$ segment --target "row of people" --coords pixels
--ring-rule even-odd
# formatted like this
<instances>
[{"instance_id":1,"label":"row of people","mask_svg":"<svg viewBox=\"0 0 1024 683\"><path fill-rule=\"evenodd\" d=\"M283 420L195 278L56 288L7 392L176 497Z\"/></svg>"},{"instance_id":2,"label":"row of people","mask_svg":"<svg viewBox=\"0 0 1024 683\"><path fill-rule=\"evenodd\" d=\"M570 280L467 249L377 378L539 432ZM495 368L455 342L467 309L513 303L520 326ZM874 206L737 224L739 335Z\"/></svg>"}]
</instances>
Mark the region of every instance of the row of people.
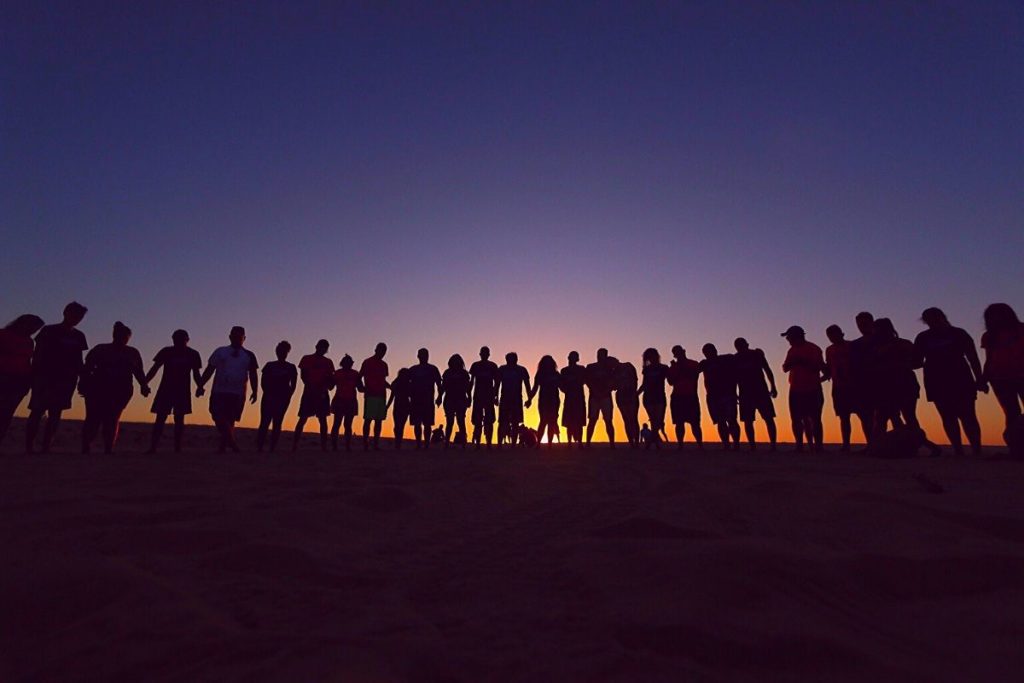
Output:
<instances>
[{"instance_id":1,"label":"row of people","mask_svg":"<svg viewBox=\"0 0 1024 683\"><path fill-rule=\"evenodd\" d=\"M90 349L77 327L87 310L74 301L65 308L62 323L46 326L38 316L22 315L0 331L0 439L25 394L31 389L25 447L32 452L44 415L43 451L48 450L64 410L69 408L76 388L87 401L81 448L86 452L101 432L106 452L114 449L120 416L138 383L143 396L150 395L149 383L163 370L152 408L155 418L150 451L158 448L167 419L173 415L175 450L181 450L185 418L192 411L191 396L201 397L212 379L209 408L221 436L220 448L238 450L233 431L247 400L256 404L261 380L263 389L257 447L276 450L289 404L302 380L294 449L310 417L318 421L322 448L351 447L359 393L363 394L363 448L378 448L383 421L392 413L396 447L402 447L406 425L411 425L417 447L429 447L437 407L444 408L446 441L468 442L466 416L470 412L474 444L492 445L497 424L497 446L518 441L526 408L536 399L539 413L538 436L559 439L559 416L569 444L588 444L601 421L614 448L613 404L619 409L629 445L643 442L638 413L641 402L650 421L648 444L665 440L666 411L670 412L680 448L689 425L698 448L703 445L698 379L703 376L708 413L726 447L739 448L741 422L751 448L755 448L755 420L763 419L772 449L777 442L774 402L779 393L766 355L740 338L734 341L735 353L720 354L713 344L705 344L698 362L677 345L667 366L653 347L643 352L641 371L599 349L595 361L584 366L575 350L561 369L551 355L542 357L532 378L511 352L499 368L485 346L469 369L460 354L452 355L443 374L429 362L429 351L420 349L417 363L390 376L383 342L358 368L347 354L335 368L324 339L295 366L287 360L291 347L286 341L277 345L277 358L260 371L255 355L244 347L245 329L232 328L227 346L216 349L205 366L182 329L172 334L172 345L161 349L146 373L140 353L129 345L131 330L118 321L111 342ZM1024 327L1008 304L993 304L985 310L984 369L969 333L951 325L941 310L929 307L921 317L927 328L913 342L899 337L891 321L862 312L854 319L861 337L848 342L838 324L826 328L830 344L824 352L796 325L782 333L791 346L781 369L789 375L789 409L797 448L822 449L823 382L830 382L845 451L851 446L851 416L857 415L869 446L892 425L920 430L915 408L921 392L915 370L923 368L926 397L935 404L954 452L962 452L961 430L975 454L981 450L981 433L975 410L976 394L993 388L1010 426L1020 416L1024 394Z\"/></svg>"}]
</instances>

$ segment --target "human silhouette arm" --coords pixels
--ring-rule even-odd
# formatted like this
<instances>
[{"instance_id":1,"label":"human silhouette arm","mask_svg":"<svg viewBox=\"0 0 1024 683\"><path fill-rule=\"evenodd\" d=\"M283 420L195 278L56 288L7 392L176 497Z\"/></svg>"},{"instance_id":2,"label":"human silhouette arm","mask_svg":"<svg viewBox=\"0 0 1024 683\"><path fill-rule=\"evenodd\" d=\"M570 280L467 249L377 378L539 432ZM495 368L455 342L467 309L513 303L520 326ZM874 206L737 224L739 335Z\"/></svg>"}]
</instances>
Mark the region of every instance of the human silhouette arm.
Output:
<instances>
[{"instance_id":1,"label":"human silhouette arm","mask_svg":"<svg viewBox=\"0 0 1024 683\"><path fill-rule=\"evenodd\" d=\"M775 378L764 353L763 352L759 354L760 356L761 368L765 374L769 382L771 395L772 399L777 398L778 394ZM824 375L828 373L827 364L824 370Z\"/></svg>"},{"instance_id":2,"label":"human silhouette arm","mask_svg":"<svg viewBox=\"0 0 1024 683\"><path fill-rule=\"evenodd\" d=\"M531 383L530 378L528 371L524 368L522 374L525 388L527 395L531 397L531 399L528 399L525 404L528 408L532 403L532 395L534 392L535 387L531 387Z\"/></svg>"},{"instance_id":3,"label":"human silhouette arm","mask_svg":"<svg viewBox=\"0 0 1024 683\"><path fill-rule=\"evenodd\" d=\"M447 383L442 377L442 382L438 386L438 394L434 404L437 406L441 406L443 401L443 396L447 389Z\"/></svg>"},{"instance_id":4,"label":"human silhouette arm","mask_svg":"<svg viewBox=\"0 0 1024 683\"><path fill-rule=\"evenodd\" d=\"M254 404L257 402L258 388L259 385L257 369L258 365L254 355L250 351L250 365L248 371L249 382L252 389L250 397L250 404Z\"/></svg>"},{"instance_id":5,"label":"human silhouette arm","mask_svg":"<svg viewBox=\"0 0 1024 683\"><path fill-rule=\"evenodd\" d=\"M140 392L143 397L148 397L151 393L147 378L143 371L143 362L140 354L136 350L133 355L131 368L133 376L140 386Z\"/></svg>"},{"instance_id":6,"label":"human silhouette arm","mask_svg":"<svg viewBox=\"0 0 1024 683\"><path fill-rule=\"evenodd\" d=\"M79 394L84 397L91 391L90 382L95 367L94 352L95 348L87 354L83 363L80 367L78 374L78 382L77 386Z\"/></svg>"},{"instance_id":7,"label":"human silhouette arm","mask_svg":"<svg viewBox=\"0 0 1024 683\"><path fill-rule=\"evenodd\" d=\"M215 373L216 367L213 356L200 377L197 381L197 388L195 394L196 398L201 397L205 394L205 386Z\"/></svg>"},{"instance_id":8,"label":"human silhouette arm","mask_svg":"<svg viewBox=\"0 0 1024 683\"><path fill-rule=\"evenodd\" d=\"M964 337L965 347L964 352L976 382L977 389L983 393L989 393L989 386L984 376L979 357L973 339L965 332Z\"/></svg>"},{"instance_id":9,"label":"human silhouette arm","mask_svg":"<svg viewBox=\"0 0 1024 683\"><path fill-rule=\"evenodd\" d=\"M147 383L152 381L155 377L160 368L163 364L162 354L158 353L153 362L152 366L145 376L145 379Z\"/></svg>"}]
</instances>

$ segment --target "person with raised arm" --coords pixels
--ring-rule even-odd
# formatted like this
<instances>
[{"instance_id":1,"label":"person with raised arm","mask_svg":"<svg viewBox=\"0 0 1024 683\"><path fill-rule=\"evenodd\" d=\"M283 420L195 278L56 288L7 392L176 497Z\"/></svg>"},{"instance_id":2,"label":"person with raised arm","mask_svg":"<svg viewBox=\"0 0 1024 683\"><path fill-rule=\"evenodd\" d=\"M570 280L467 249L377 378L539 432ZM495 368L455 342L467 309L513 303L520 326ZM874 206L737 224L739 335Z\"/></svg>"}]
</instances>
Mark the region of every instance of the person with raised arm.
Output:
<instances>
[{"instance_id":1,"label":"person with raised arm","mask_svg":"<svg viewBox=\"0 0 1024 683\"><path fill-rule=\"evenodd\" d=\"M583 432L587 422L585 390L585 368L579 364L580 357L578 351L571 351L568 355L567 360L568 364L560 370L560 390L564 396L562 408L562 424L566 429L567 442L571 445L575 443L581 447L583 440Z\"/></svg>"},{"instance_id":2,"label":"person with raised arm","mask_svg":"<svg viewBox=\"0 0 1024 683\"><path fill-rule=\"evenodd\" d=\"M34 349L33 337L45 323L40 317L30 314L22 314L0 330L0 444L8 430L15 412L30 389L32 378L32 357Z\"/></svg>"},{"instance_id":3,"label":"person with raised arm","mask_svg":"<svg viewBox=\"0 0 1024 683\"><path fill-rule=\"evenodd\" d=\"M527 394L532 392L529 374L525 367L518 365L518 355L514 352L510 352L505 355L506 364L499 368L498 379L498 445L500 449L507 437L510 441L511 445L515 446L518 442L519 428L523 421L523 409L524 405L523 394L524 388Z\"/></svg>"},{"instance_id":4,"label":"person with raised arm","mask_svg":"<svg viewBox=\"0 0 1024 683\"><path fill-rule=\"evenodd\" d=\"M453 427L457 425L461 439L461 444L464 448L466 444L466 413L470 405L471 399L470 388L471 378L466 369L465 362L460 354L455 354L450 357L447 368L442 375L440 390L435 403L439 406L443 405L446 422L446 427L444 431L444 447L448 448L453 436Z\"/></svg>"},{"instance_id":5,"label":"person with raised arm","mask_svg":"<svg viewBox=\"0 0 1024 683\"><path fill-rule=\"evenodd\" d=\"M85 336L77 327L85 317L88 309L75 301L65 305L62 323L44 326L36 336L32 362L31 396L29 403L29 414L26 424L26 452L33 453L36 439L43 416L47 417L42 440L42 453L48 453L60 423L63 410L70 409L83 364L83 353L89 348Z\"/></svg>"},{"instance_id":6,"label":"person with raised arm","mask_svg":"<svg viewBox=\"0 0 1024 683\"><path fill-rule=\"evenodd\" d=\"M370 448L369 434L372 426L374 435L373 449L378 451L383 420L388 416L387 390L390 386L387 380L389 373L388 364L383 360L387 352L387 345L381 342L376 345L373 355L362 362L360 370L360 376L364 385L363 432L363 443L364 451Z\"/></svg>"},{"instance_id":7,"label":"person with raised arm","mask_svg":"<svg viewBox=\"0 0 1024 683\"><path fill-rule=\"evenodd\" d=\"M435 389L441 390L441 375L438 368L429 362L429 351L425 348L420 348L417 353L418 363L409 368L410 396L410 417L417 449L429 449L435 418Z\"/></svg>"},{"instance_id":8,"label":"person with raised arm","mask_svg":"<svg viewBox=\"0 0 1024 683\"><path fill-rule=\"evenodd\" d=\"M205 386L213 377L213 383L209 401L209 408L219 434L218 453L224 453L228 448L237 453L241 452L234 435L235 424L240 420L244 409L247 390L251 387L250 404L256 404L259 385L257 371L259 366L255 355L244 347L246 332L242 326L233 326L229 334L229 345L217 348L211 355L196 392L197 398L205 394Z\"/></svg>"},{"instance_id":9,"label":"person with raised arm","mask_svg":"<svg viewBox=\"0 0 1024 683\"><path fill-rule=\"evenodd\" d=\"M743 338L738 338L733 342L736 352L733 356L739 390L739 404L740 420L744 425L745 432L751 451L756 449L754 422L758 413L765 423L771 451L775 452L777 445L777 432L773 400L778 395L774 376L763 351L759 349L751 349L748 342Z\"/></svg>"},{"instance_id":10,"label":"person with raised arm","mask_svg":"<svg viewBox=\"0 0 1024 683\"><path fill-rule=\"evenodd\" d=\"M498 366L490 358L490 349L486 346L482 346L479 353L480 360L474 362L471 366L469 371L471 378L472 409L471 420L474 429L472 439L479 450L482 436L486 442L487 448L491 446L494 434L495 410L497 390Z\"/></svg>"},{"instance_id":11,"label":"person with raised arm","mask_svg":"<svg viewBox=\"0 0 1024 683\"><path fill-rule=\"evenodd\" d=\"M303 383L303 391L301 395L297 422L295 429L292 447L293 452L297 450L305 424L310 417L315 417L319 424L321 450L326 452L328 443L328 423L327 418L331 411L329 393L333 385L334 363L326 354L329 349L329 342L322 338L316 344L314 353L303 356L297 366Z\"/></svg>"},{"instance_id":12,"label":"person with raised arm","mask_svg":"<svg viewBox=\"0 0 1024 683\"><path fill-rule=\"evenodd\" d=\"M681 450L685 441L686 425L690 425L698 451L703 449L703 436L701 422L701 409L698 391L698 383L700 371L700 362L687 357L685 349L679 344L672 347L673 360L667 371L668 382L673 387L670 402L670 409L677 442L677 448ZM655 370L651 372L656 376L659 373Z\"/></svg>"},{"instance_id":13,"label":"person with raised arm","mask_svg":"<svg viewBox=\"0 0 1024 683\"><path fill-rule=\"evenodd\" d=\"M561 402L560 389L561 376L557 364L552 356L546 354L539 360L532 389L528 394L526 405L528 409L532 404L533 398L539 393L538 407L539 421L537 429L537 444L538 448L546 432L548 439L549 448L559 436L558 416Z\"/></svg>"},{"instance_id":14,"label":"person with raised arm","mask_svg":"<svg viewBox=\"0 0 1024 683\"><path fill-rule=\"evenodd\" d=\"M802 327L793 325L781 334L791 344L783 365L783 371L789 374L789 406L797 452L803 452L804 436L816 453L822 451L823 428L821 417L824 401L821 385L825 368L824 358L820 347L806 340L805 332Z\"/></svg>"},{"instance_id":15,"label":"person with raised arm","mask_svg":"<svg viewBox=\"0 0 1024 683\"><path fill-rule=\"evenodd\" d=\"M268 363L261 370L263 391L260 409L261 414L257 437L257 452L263 451L268 431L270 429L270 451L275 453L283 426L283 421L298 383L298 371L295 365L287 360L291 347L290 342L282 341L276 345L275 352L276 360Z\"/></svg>"},{"instance_id":16,"label":"person with raised arm","mask_svg":"<svg viewBox=\"0 0 1024 683\"><path fill-rule=\"evenodd\" d=\"M354 418L358 413L358 392L365 391L359 373L353 368L354 360L350 355L345 354L339 363L339 369L335 371L333 375L332 384L335 388L335 393L331 403L331 411L334 417L331 432L332 450L338 451L338 440L340 428L344 424L344 443L346 451L351 451L352 431L352 425Z\"/></svg>"},{"instance_id":17,"label":"person with raised arm","mask_svg":"<svg viewBox=\"0 0 1024 683\"><path fill-rule=\"evenodd\" d=\"M119 321L113 325L112 342L95 346L86 356L79 383L79 391L86 401L86 413L82 435L82 452L88 455L92 443L98 433L102 431L105 454L112 453L117 440L121 415L134 393L133 379L139 383L141 393L145 398L151 393L144 373L142 358L137 349L128 345L132 334L129 328Z\"/></svg>"},{"instance_id":18,"label":"person with raised arm","mask_svg":"<svg viewBox=\"0 0 1024 683\"><path fill-rule=\"evenodd\" d=\"M162 368L163 372L151 409L155 416L148 453L156 454L168 416L174 415L174 453L180 453L182 449L186 415L192 413L192 380L198 385L201 378L202 358L198 351L189 347L189 335L186 330L179 329L172 333L172 345L164 347L154 356L152 366L145 376L146 382L150 383Z\"/></svg>"}]
</instances>

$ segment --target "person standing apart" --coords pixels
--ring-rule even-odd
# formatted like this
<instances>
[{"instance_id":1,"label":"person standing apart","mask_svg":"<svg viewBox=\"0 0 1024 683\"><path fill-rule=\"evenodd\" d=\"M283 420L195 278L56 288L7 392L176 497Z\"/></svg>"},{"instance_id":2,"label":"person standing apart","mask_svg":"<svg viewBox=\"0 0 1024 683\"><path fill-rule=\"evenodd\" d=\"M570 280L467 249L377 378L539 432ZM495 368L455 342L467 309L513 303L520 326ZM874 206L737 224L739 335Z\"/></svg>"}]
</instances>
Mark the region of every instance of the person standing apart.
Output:
<instances>
[{"instance_id":1,"label":"person standing apart","mask_svg":"<svg viewBox=\"0 0 1024 683\"><path fill-rule=\"evenodd\" d=\"M981 363L972 337L965 330L952 326L941 309L932 307L923 311L921 319L928 328L917 335L913 343L923 363L924 384L927 400L935 404L955 456L964 455L961 436L961 425L974 456L981 456L981 431L975 408L977 391L988 392L988 387L983 378Z\"/></svg>"},{"instance_id":2,"label":"person standing apart","mask_svg":"<svg viewBox=\"0 0 1024 683\"><path fill-rule=\"evenodd\" d=\"M172 334L172 346L163 347L153 359L153 364L145 377L147 383L151 382L162 367L163 374L150 411L156 416L152 430L150 447L146 452L150 454L156 453L168 415L174 414L174 453L180 453L182 449L185 421L185 416L192 412L192 379L198 384L201 378L202 361L200 353L188 346L190 338L186 331L179 329Z\"/></svg>"},{"instance_id":3,"label":"person standing apart","mask_svg":"<svg viewBox=\"0 0 1024 683\"><path fill-rule=\"evenodd\" d=\"M791 326L782 335L789 342L790 347L783 365L783 371L789 373L789 406L797 452L803 452L804 435L816 453L822 451L823 429L821 418L824 400L821 385L825 368L824 358L820 347L806 340L805 332L801 326Z\"/></svg>"},{"instance_id":4,"label":"person standing apart","mask_svg":"<svg viewBox=\"0 0 1024 683\"><path fill-rule=\"evenodd\" d=\"M471 378L472 408L471 421L474 428L472 439L478 449L483 437L489 449L492 444L495 420L495 410L497 391L498 367L490 358L490 349L486 346L482 346L479 353L480 359L472 364L469 371Z\"/></svg>"},{"instance_id":5,"label":"person standing apart","mask_svg":"<svg viewBox=\"0 0 1024 683\"><path fill-rule=\"evenodd\" d=\"M315 417L319 423L321 450L327 451L328 424L327 417L330 413L330 392L334 370L334 362L325 356L329 348L329 342L323 338L317 342L314 353L303 356L298 365L300 376L303 382L303 390L300 400L298 419L295 429L292 450L296 451L307 420L311 417Z\"/></svg>"},{"instance_id":6,"label":"person standing apart","mask_svg":"<svg viewBox=\"0 0 1024 683\"><path fill-rule=\"evenodd\" d=\"M739 388L739 404L740 420L744 425L745 432L751 451L756 450L754 422L758 413L765 423L771 451L776 451L777 433L773 400L778 394L773 374L762 349L751 349L745 338L737 338L734 342L735 349L734 362Z\"/></svg>"},{"instance_id":7,"label":"person standing apart","mask_svg":"<svg viewBox=\"0 0 1024 683\"><path fill-rule=\"evenodd\" d=\"M263 392L260 408L261 415L257 436L257 450L262 453L269 428L270 432L270 451L275 453L283 425L283 421L298 383L298 371L295 365L286 360L292 347L288 341L280 341L275 348L276 360L266 364L261 371Z\"/></svg>"},{"instance_id":8,"label":"person standing apart","mask_svg":"<svg viewBox=\"0 0 1024 683\"><path fill-rule=\"evenodd\" d=\"M212 377L213 383L209 401L209 408L220 437L218 452L223 453L229 448L236 453L240 451L234 436L235 423L240 419L244 409L247 390L251 384L250 404L256 404L258 389L258 363L255 355L243 346L246 336L245 328L234 325L229 334L229 345L217 348L211 355L196 392L197 397L204 395L206 385Z\"/></svg>"},{"instance_id":9,"label":"person standing apart","mask_svg":"<svg viewBox=\"0 0 1024 683\"><path fill-rule=\"evenodd\" d=\"M32 357L34 349L33 337L45 323L40 317L29 314L19 316L0 331L0 444L6 435L16 410L30 389L32 377Z\"/></svg>"},{"instance_id":10,"label":"person standing apart","mask_svg":"<svg viewBox=\"0 0 1024 683\"><path fill-rule=\"evenodd\" d=\"M386 393L389 386L387 379L389 372L388 364L383 360L387 352L387 345L381 342L376 345L373 355L362 362L360 370L360 377L364 386L363 431L363 443L364 451L369 450L370 444L369 437L372 424L374 436L373 445L373 450L379 450L379 446L383 420L387 417L387 400Z\"/></svg>"},{"instance_id":11,"label":"person standing apart","mask_svg":"<svg viewBox=\"0 0 1024 683\"><path fill-rule=\"evenodd\" d=\"M86 413L82 435L82 454L88 454L92 443L98 433L102 431L105 454L111 454L117 439L121 414L133 395L133 379L140 384L140 392L145 398L151 393L143 369L142 357L135 348L128 346L132 333L129 328L119 321L114 324L111 343L97 345L87 353L79 382L79 391L86 401Z\"/></svg>"},{"instance_id":12,"label":"person standing apart","mask_svg":"<svg viewBox=\"0 0 1024 683\"><path fill-rule=\"evenodd\" d=\"M75 327L80 324L87 312L87 308L76 302L71 302L64 308L62 323L42 327L36 338L32 362L32 391L29 406L29 416L26 423L26 451L32 454L42 417L46 415L47 419L42 442L42 453L48 453L61 420L62 412L70 408L83 364L83 353L89 348L84 334Z\"/></svg>"}]
</instances>

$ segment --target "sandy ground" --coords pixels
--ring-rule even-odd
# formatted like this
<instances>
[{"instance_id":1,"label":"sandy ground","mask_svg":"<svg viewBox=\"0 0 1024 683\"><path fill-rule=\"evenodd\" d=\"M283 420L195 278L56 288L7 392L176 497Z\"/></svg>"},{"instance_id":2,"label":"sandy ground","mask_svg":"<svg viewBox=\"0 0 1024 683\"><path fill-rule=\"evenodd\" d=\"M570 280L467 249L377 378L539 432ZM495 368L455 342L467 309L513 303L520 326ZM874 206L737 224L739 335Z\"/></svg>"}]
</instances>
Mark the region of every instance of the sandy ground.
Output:
<instances>
[{"instance_id":1,"label":"sandy ground","mask_svg":"<svg viewBox=\"0 0 1024 683\"><path fill-rule=\"evenodd\" d=\"M213 434L196 427L189 454L1 456L0 681L347 681L1012 680L1024 667L1024 465L1006 460L958 461L951 458L886 461L831 453L823 455L609 451L376 453L218 456L209 449ZM128 452L145 442L145 428L128 426L122 448ZM63 445L75 441L78 425L68 424ZM7 449L21 442L17 433L8 436Z\"/></svg>"}]
</instances>

